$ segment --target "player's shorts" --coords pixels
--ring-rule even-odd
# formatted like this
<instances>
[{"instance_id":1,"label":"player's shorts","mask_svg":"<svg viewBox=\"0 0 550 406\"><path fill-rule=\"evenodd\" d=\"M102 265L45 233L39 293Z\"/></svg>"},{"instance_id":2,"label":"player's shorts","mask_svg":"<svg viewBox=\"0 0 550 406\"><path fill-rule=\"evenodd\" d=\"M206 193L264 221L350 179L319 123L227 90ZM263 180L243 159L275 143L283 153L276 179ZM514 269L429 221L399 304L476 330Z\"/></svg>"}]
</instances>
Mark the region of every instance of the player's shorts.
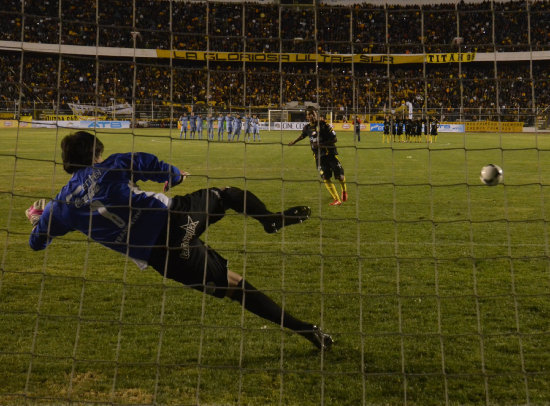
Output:
<instances>
[{"instance_id":1,"label":"player's shorts","mask_svg":"<svg viewBox=\"0 0 550 406\"><path fill-rule=\"evenodd\" d=\"M154 248L148 263L161 274L168 278L182 283L190 287L207 293L217 297L224 297L228 286L227 267L227 260L207 245L199 238L209 225L223 218L225 212L219 188L203 189L184 196L177 196L173 198L170 212L168 249L166 245L166 232L162 232L157 243L158 248Z\"/></svg>"},{"instance_id":2,"label":"player's shorts","mask_svg":"<svg viewBox=\"0 0 550 406\"><path fill-rule=\"evenodd\" d=\"M319 173L322 179L329 180L333 175L336 180L337 179L344 175L344 169L339 160L337 155L327 155L319 157L321 158L317 163Z\"/></svg>"}]
</instances>

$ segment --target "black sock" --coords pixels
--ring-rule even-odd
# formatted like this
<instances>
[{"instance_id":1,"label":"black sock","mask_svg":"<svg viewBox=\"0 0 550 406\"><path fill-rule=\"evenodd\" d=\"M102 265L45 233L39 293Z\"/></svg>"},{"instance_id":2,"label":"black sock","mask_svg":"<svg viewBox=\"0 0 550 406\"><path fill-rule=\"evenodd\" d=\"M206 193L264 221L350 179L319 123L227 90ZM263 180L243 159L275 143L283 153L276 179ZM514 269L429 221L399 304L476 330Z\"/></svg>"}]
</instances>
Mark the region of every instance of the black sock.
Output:
<instances>
[{"instance_id":1,"label":"black sock","mask_svg":"<svg viewBox=\"0 0 550 406\"><path fill-rule=\"evenodd\" d=\"M222 190L221 194L223 198L224 209L230 209L243 214L248 215L261 222L262 224L270 220L273 213L268 210L263 202L255 195L249 191L245 191L239 188L233 187L229 187Z\"/></svg>"},{"instance_id":2,"label":"black sock","mask_svg":"<svg viewBox=\"0 0 550 406\"><path fill-rule=\"evenodd\" d=\"M239 283L233 293L231 299L236 301L241 304L243 303L243 296L245 309L259 316L276 324L281 325L281 320L284 327L297 332L309 332L313 329L313 325L302 321L295 318L288 313L283 311L281 307L270 298L243 279Z\"/></svg>"}]
</instances>

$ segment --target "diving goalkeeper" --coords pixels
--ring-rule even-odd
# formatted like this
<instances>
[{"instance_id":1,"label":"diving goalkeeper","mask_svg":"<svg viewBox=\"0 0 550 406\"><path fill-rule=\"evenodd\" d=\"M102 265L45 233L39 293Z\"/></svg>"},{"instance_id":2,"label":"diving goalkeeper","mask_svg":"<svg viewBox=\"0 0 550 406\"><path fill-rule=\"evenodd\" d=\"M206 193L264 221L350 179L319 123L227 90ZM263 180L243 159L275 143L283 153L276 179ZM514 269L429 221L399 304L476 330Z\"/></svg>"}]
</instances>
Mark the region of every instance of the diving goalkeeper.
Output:
<instances>
[{"instance_id":1,"label":"diving goalkeeper","mask_svg":"<svg viewBox=\"0 0 550 406\"><path fill-rule=\"evenodd\" d=\"M77 230L104 246L129 256L141 269L151 266L163 276L219 298L228 297L256 315L294 331L307 339L320 349L328 349L333 343L332 338L315 325L296 319L238 274L228 269L226 259L205 244L199 237L209 225L221 220L229 208L258 220L267 233L275 233L283 227L305 221L310 217L310 207L297 205L281 213L272 213L254 193L233 187L201 189L189 194L170 198L163 193L142 192L134 182L150 180L165 184L164 191L183 182L188 174L148 153L117 153L102 159L103 145L95 135L84 131L78 131L63 138L61 144L63 167L72 177L55 198L46 204L45 200L36 201L25 213L33 226L29 241L31 249L43 250L54 238Z\"/></svg>"}]
</instances>

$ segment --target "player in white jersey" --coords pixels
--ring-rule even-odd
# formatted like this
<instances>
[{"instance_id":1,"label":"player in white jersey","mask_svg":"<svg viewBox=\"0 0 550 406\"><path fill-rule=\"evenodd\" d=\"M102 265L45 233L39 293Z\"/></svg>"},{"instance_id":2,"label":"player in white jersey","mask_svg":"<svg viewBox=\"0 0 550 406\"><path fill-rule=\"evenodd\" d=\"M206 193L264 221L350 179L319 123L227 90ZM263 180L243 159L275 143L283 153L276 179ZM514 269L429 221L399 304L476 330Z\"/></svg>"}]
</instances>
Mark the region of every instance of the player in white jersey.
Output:
<instances>
[{"instance_id":1,"label":"player in white jersey","mask_svg":"<svg viewBox=\"0 0 550 406\"><path fill-rule=\"evenodd\" d=\"M260 136L260 122L258 116L255 114L254 114L251 121L252 131L254 143L256 140L256 136L257 138L259 143L261 141Z\"/></svg>"}]
</instances>

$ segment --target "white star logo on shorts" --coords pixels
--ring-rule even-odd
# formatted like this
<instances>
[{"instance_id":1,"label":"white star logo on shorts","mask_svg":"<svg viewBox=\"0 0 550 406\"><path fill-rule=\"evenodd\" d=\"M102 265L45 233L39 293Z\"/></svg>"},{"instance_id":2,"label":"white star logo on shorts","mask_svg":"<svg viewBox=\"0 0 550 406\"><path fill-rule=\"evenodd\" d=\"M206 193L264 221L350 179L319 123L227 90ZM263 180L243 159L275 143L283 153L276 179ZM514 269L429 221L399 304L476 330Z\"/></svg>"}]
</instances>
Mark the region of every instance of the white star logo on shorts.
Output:
<instances>
[{"instance_id":1,"label":"white star logo on shorts","mask_svg":"<svg viewBox=\"0 0 550 406\"><path fill-rule=\"evenodd\" d=\"M200 221L193 222L193 220L188 214L187 219L187 224L181 226L179 227L186 230L186 234L190 231L194 232L196 228Z\"/></svg>"},{"instance_id":2,"label":"white star logo on shorts","mask_svg":"<svg viewBox=\"0 0 550 406\"><path fill-rule=\"evenodd\" d=\"M185 234L182 239L181 246L180 244L181 250L180 257L187 259L189 259L190 255L189 244L192 239L195 235L196 229L200 221L193 222L193 219L188 215L187 223L179 227L185 230Z\"/></svg>"}]
</instances>

